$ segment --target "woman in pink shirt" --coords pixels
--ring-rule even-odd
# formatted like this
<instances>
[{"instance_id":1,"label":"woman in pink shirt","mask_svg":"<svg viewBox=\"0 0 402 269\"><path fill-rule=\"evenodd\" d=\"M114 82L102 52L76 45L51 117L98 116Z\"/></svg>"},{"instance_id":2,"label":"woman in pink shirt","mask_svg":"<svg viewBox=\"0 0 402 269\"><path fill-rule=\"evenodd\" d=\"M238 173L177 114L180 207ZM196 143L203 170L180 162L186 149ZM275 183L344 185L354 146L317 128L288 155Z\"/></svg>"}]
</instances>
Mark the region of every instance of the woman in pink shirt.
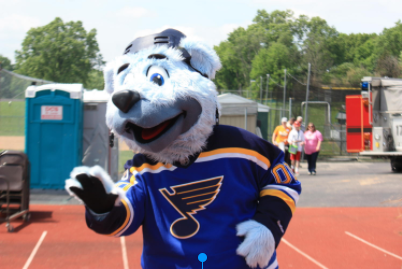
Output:
<instances>
[{"instance_id":1,"label":"woman in pink shirt","mask_svg":"<svg viewBox=\"0 0 402 269\"><path fill-rule=\"evenodd\" d=\"M305 158L307 159L308 165L308 170L310 175L316 175L316 163L323 139L322 134L317 130L316 129L313 123L309 123L307 131L304 133L305 139L305 145L304 149L305 153Z\"/></svg>"}]
</instances>

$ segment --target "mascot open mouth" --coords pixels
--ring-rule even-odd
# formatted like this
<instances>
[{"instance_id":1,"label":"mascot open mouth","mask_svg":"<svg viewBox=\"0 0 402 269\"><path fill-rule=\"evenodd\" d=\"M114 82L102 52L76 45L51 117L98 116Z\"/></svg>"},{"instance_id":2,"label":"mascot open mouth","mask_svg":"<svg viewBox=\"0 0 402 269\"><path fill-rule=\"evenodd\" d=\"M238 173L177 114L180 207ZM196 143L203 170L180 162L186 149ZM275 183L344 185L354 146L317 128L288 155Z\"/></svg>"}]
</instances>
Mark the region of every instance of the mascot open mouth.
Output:
<instances>
[{"instance_id":1,"label":"mascot open mouth","mask_svg":"<svg viewBox=\"0 0 402 269\"><path fill-rule=\"evenodd\" d=\"M149 128L144 128L137 125L131 122L128 122L125 126L125 131L128 133L132 134L135 138L136 141L143 144L149 143L156 140L172 128L180 117L184 117L185 119L186 113L187 112L183 112L172 118L167 120L153 127Z\"/></svg>"}]
</instances>

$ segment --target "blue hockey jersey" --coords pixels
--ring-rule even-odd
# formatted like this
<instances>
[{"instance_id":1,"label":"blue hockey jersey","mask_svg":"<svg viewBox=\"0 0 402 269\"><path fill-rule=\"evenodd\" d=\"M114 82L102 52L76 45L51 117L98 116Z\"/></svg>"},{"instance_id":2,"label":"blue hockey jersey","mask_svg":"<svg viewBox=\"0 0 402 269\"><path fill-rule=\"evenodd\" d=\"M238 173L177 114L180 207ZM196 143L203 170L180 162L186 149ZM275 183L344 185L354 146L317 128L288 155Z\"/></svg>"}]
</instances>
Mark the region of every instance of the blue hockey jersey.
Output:
<instances>
[{"instance_id":1,"label":"blue hockey jersey","mask_svg":"<svg viewBox=\"0 0 402 269\"><path fill-rule=\"evenodd\" d=\"M142 154L137 154L125 164L126 171L121 181L116 184L125 190L127 198L109 213L98 215L86 211L87 226L99 233L115 236L125 236L133 234L142 224L144 243L141 265L146 269L175 268L173 269L202 268L197 256L201 253L206 253L208 258L203 268L219 268L242 269L249 268L244 258L235 253L243 238L236 236L236 225L246 220L253 219L267 225L273 234L277 245L286 230L293 213L301 191L301 185L294 177L284 161L284 154L275 146L247 131L234 127L220 125L214 127L214 131L207 142L207 146L202 152L191 158L189 165L155 163ZM271 269L278 268L275 252L267 268ZM258 204L263 199L268 202L263 211L257 212Z\"/></svg>"}]
</instances>

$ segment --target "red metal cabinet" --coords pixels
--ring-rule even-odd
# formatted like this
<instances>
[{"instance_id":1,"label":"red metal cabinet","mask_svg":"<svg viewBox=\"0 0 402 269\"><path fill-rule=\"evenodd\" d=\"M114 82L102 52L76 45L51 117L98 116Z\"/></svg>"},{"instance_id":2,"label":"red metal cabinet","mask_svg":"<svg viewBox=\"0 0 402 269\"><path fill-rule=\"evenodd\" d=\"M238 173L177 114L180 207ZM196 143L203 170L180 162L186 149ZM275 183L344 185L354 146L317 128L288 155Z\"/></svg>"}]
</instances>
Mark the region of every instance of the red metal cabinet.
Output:
<instances>
[{"instance_id":1,"label":"red metal cabinet","mask_svg":"<svg viewBox=\"0 0 402 269\"><path fill-rule=\"evenodd\" d=\"M372 150L372 126L370 123L371 115L369 115L369 103L367 98L364 98L360 95L351 95L346 97L346 123L347 145L347 151L351 153L354 152L361 152L365 150Z\"/></svg>"}]
</instances>

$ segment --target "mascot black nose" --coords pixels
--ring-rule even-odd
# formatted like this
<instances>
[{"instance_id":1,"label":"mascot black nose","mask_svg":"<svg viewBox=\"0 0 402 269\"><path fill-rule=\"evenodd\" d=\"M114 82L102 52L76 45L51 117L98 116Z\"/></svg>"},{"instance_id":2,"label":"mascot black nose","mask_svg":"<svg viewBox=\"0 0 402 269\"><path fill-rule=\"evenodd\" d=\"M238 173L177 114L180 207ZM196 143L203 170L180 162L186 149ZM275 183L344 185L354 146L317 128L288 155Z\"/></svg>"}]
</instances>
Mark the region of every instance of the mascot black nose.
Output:
<instances>
[{"instance_id":1,"label":"mascot black nose","mask_svg":"<svg viewBox=\"0 0 402 269\"><path fill-rule=\"evenodd\" d=\"M122 112L127 113L135 103L137 103L141 98L140 94L138 92L129 90L124 90L116 92L115 92L112 97L112 101L116 107L118 107Z\"/></svg>"}]
</instances>

